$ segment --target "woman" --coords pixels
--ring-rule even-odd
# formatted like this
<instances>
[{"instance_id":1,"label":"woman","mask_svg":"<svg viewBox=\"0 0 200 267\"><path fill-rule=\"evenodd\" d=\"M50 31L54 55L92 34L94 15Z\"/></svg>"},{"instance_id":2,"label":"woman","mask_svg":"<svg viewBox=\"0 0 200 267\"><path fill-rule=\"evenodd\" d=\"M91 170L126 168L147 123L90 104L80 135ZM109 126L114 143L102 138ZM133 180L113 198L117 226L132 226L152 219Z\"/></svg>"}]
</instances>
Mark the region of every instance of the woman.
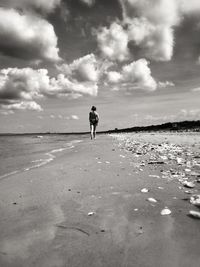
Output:
<instances>
[{"instance_id":1,"label":"woman","mask_svg":"<svg viewBox=\"0 0 200 267\"><path fill-rule=\"evenodd\" d=\"M96 107L94 106L93 105L89 114L90 129L91 139L95 138L93 139L95 139L96 133L96 128L98 124L99 120L99 116L97 112L96 111Z\"/></svg>"}]
</instances>

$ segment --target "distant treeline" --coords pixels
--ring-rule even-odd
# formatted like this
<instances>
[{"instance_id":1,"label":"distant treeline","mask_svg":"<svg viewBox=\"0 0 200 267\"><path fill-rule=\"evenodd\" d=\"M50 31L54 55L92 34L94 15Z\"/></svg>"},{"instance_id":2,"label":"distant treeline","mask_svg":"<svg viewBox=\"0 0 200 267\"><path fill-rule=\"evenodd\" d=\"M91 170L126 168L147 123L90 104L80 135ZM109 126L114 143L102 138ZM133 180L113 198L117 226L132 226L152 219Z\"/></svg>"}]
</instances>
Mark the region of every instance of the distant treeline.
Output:
<instances>
[{"instance_id":1,"label":"distant treeline","mask_svg":"<svg viewBox=\"0 0 200 267\"><path fill-rule=\"evenodd\" d=\"M139 126L127 128L120 129L116 128L112 130L100 131L97 132L100 134L118 133L129 132L149 132L154 131L152 132L159 131L187 131L200 132L200 120L196 120L198 121L190 121L174 122L170 122L158 125L143 126ZM22 133L18 134L8 133L0 133L0 136L11 135L33 135L35 136L55 134L58 135L58 134L63 135L82 135L89 134L89 132L70 132L66 133L52 132L46 132L44 133Z\"/></svg>"},{"instance_id":2,"label":"distant treeline","mask_svg":"<svg viewBox=\"0 0 200 267\"><path fill-rule=\"evenodd\" d=\"M115 128L114 130L106 131L110 133L123 132L131 132L156 131L191 131L200 132L200 120L196 121L190 121L174 122L170 122L158 125L142 126L133 127L129 128L119 129Z\"/></svg>"}]
</instances>

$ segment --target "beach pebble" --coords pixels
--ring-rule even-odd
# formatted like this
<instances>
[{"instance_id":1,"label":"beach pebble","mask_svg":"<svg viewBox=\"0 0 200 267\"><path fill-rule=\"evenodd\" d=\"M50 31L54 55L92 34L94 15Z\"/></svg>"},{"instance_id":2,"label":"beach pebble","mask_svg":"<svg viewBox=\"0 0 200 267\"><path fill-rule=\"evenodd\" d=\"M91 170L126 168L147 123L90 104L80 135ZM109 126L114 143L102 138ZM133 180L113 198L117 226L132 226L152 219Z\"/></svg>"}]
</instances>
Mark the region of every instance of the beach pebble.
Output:
<instances>
[{"instance_id":1,"label":"beach pebble","mask_svg":"<svg viewBox=\"0 0 200 267\"><path fill-rule=\"evenodd\" d=\"M192 182L184 181L181 183L186 187L190 188L194 188L195 186L196 185Z\"/></svg>"},{"instance_id":2,"label":"beach pebble","mask_svg":"<svg viewBox=\"0 0 200 267\"><path fill-rule=\"evenodd\" d=\"M190 203L196 206L200 207L200 195L193 195L192 197L191 195L190 202Z\"/></svg>"},{"instance_id":3,"label":"beach pebble","mask_svg":"<svg viewBox=\"0 0 200 267\"><path fill-rule=\"evenodd\" d=\"M135 208L134 211L138 211L138 208Z\"/></svg>"},{"instance_id":4,"label":"beach pebble","mask_svg":"<svg viewBox=\"0 0 200 267\"><path fill-rule=\"evenodd\" d=\"M192 176L195 176L200 177L200 173L198 173L193 171L189 174Z\"/></svg>"},{"instance_id":5,"label":"beach pebble","mask_svg":"<svg viewBox=\"0 0 200 267\"><path fill-rule=\"evenodd\" d=\"M167 215L171 214L171 210L170 210L166 207L161 211L161 215Z\"/></svg>"},{"instance_id":6,"label":"beach pebble","mask_svg":"<svg viewBox=\"0 0 200 267\"><path fill-rule=\"evenodd\" d=\"M191 194L194 193L190 190L183 191L187 194Z\"/></svg>"},{"instance_id":7,"label":"beach pebble","mask_svg":"<svg viewBox=\"0 0 200 267\"><path fill-rule=\"evenodd\" d=\"M145 188L141 189L142 194L143 193L146 193L150 191L146 188Z\"/></svg>"},{"instance_id":8,"label":"beach pebble","mask_svg":"<svg viewBox=\"0 0 200 267\"><path fill-rule=\"evenodd\" d=\"M165 156L160 156L161 159L165 161L166 160L168 160L168 157L164 155Z\"/></svg>"},{"instance_id":9,"label":"beach pebble","mask_svg":"<svg viewBox=\"0 0 200 267\"><path fill-rule=\"evenodd\" d=\"M95 214L95 212L88 212L88 216L91 216Z\"/></svg>"},{"instance_id":10,"label":"beach pebble","mask_svg":"<svg viewBox=\"0 0 200 267\"><path fill-rule=\"evenodd\" d=\"M149 175L149 177L157 178L161 178L160 177L159 175Z\"/></svg>"},{"instance_id":11,"label":"beach pebble","mask_svg":"<svg viewBox=\"0 0 200 267\"><path fill-rule=\"evenodd\" d=\"M157 200L153 198L149 198L147 199L149 202L156 203L157 201Z\"/></svg>"},{"instance_id":12,"label":"beach pebble","mask_svg":"<svg viewBox=\"0 0 200 267\"><path fill-rule=\"evenodd\" d=\"M191 210L190 212L189 210L189 215L195 218L200 219L200 212Z\"/></svg>"},{"instance_id":13,"label":"beach pebble","mask_svg":"<svg viewBox=\"0 0 200 267\"><path fill-rule=\"evenodd\" d=\"M178 157L176 158L177 162L178 165L183 165L183 159Z\"/></svg>"}]
</instances>

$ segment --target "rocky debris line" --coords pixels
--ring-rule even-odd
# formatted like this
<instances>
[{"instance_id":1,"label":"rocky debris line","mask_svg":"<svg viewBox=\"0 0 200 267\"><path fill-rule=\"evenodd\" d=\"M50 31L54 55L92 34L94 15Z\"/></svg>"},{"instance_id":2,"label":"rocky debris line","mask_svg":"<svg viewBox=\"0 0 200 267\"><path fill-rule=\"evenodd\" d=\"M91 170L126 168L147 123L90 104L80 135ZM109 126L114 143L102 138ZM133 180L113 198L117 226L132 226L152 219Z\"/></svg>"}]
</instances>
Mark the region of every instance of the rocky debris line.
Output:
<instances>
[{"instance_id":1,"label":"rocky debris line","mask_svg":"<svg viewBox=\"0 0 200 267\"><path fill-rule=\"evenodd\" d=\"M136 173L144 170L145 166L149 166L153 170L159 171L161 175L154 175L150 174L149 176L154 177L158 179L166 179L169 181L178 181L180 184L179 189L183 190L187 194L192 194L192 196L189 200L189 203L198 208L200 208L200 196L198 193L199 189L200 177L200 159L199 148L198 144L193 144L193 146L179 145L167 142L157 143L149 143L141 141L142 142L135 141L135 136L131 134L113 134L112 137L116 139L119 143L120 148L132 153L134 160L132 164L136 171ZM188 215L194 218L200 219L200 212L191 210ZM143 193L147 193L148 189L144 188L140 191Z\"/></svg>"}]
</instances>

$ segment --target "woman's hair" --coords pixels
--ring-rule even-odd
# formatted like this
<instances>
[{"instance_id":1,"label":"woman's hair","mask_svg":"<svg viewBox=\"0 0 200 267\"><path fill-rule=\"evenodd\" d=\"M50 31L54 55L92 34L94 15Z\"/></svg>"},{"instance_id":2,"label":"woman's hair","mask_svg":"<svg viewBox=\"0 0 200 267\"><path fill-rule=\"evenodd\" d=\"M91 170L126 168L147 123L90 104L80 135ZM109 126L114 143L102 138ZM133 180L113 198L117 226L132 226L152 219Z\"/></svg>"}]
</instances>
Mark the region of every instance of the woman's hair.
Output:
<instances>
[{"instance_id":1,"label":"woman's hair","mask_svg":"<svg viewBox=\"0 0 200 267\"><path fill-rule=\"evenodd\" d=\"M91 110L96 111L96 107L94 106L92 106Z\"/></svg>"}]
</instances>

